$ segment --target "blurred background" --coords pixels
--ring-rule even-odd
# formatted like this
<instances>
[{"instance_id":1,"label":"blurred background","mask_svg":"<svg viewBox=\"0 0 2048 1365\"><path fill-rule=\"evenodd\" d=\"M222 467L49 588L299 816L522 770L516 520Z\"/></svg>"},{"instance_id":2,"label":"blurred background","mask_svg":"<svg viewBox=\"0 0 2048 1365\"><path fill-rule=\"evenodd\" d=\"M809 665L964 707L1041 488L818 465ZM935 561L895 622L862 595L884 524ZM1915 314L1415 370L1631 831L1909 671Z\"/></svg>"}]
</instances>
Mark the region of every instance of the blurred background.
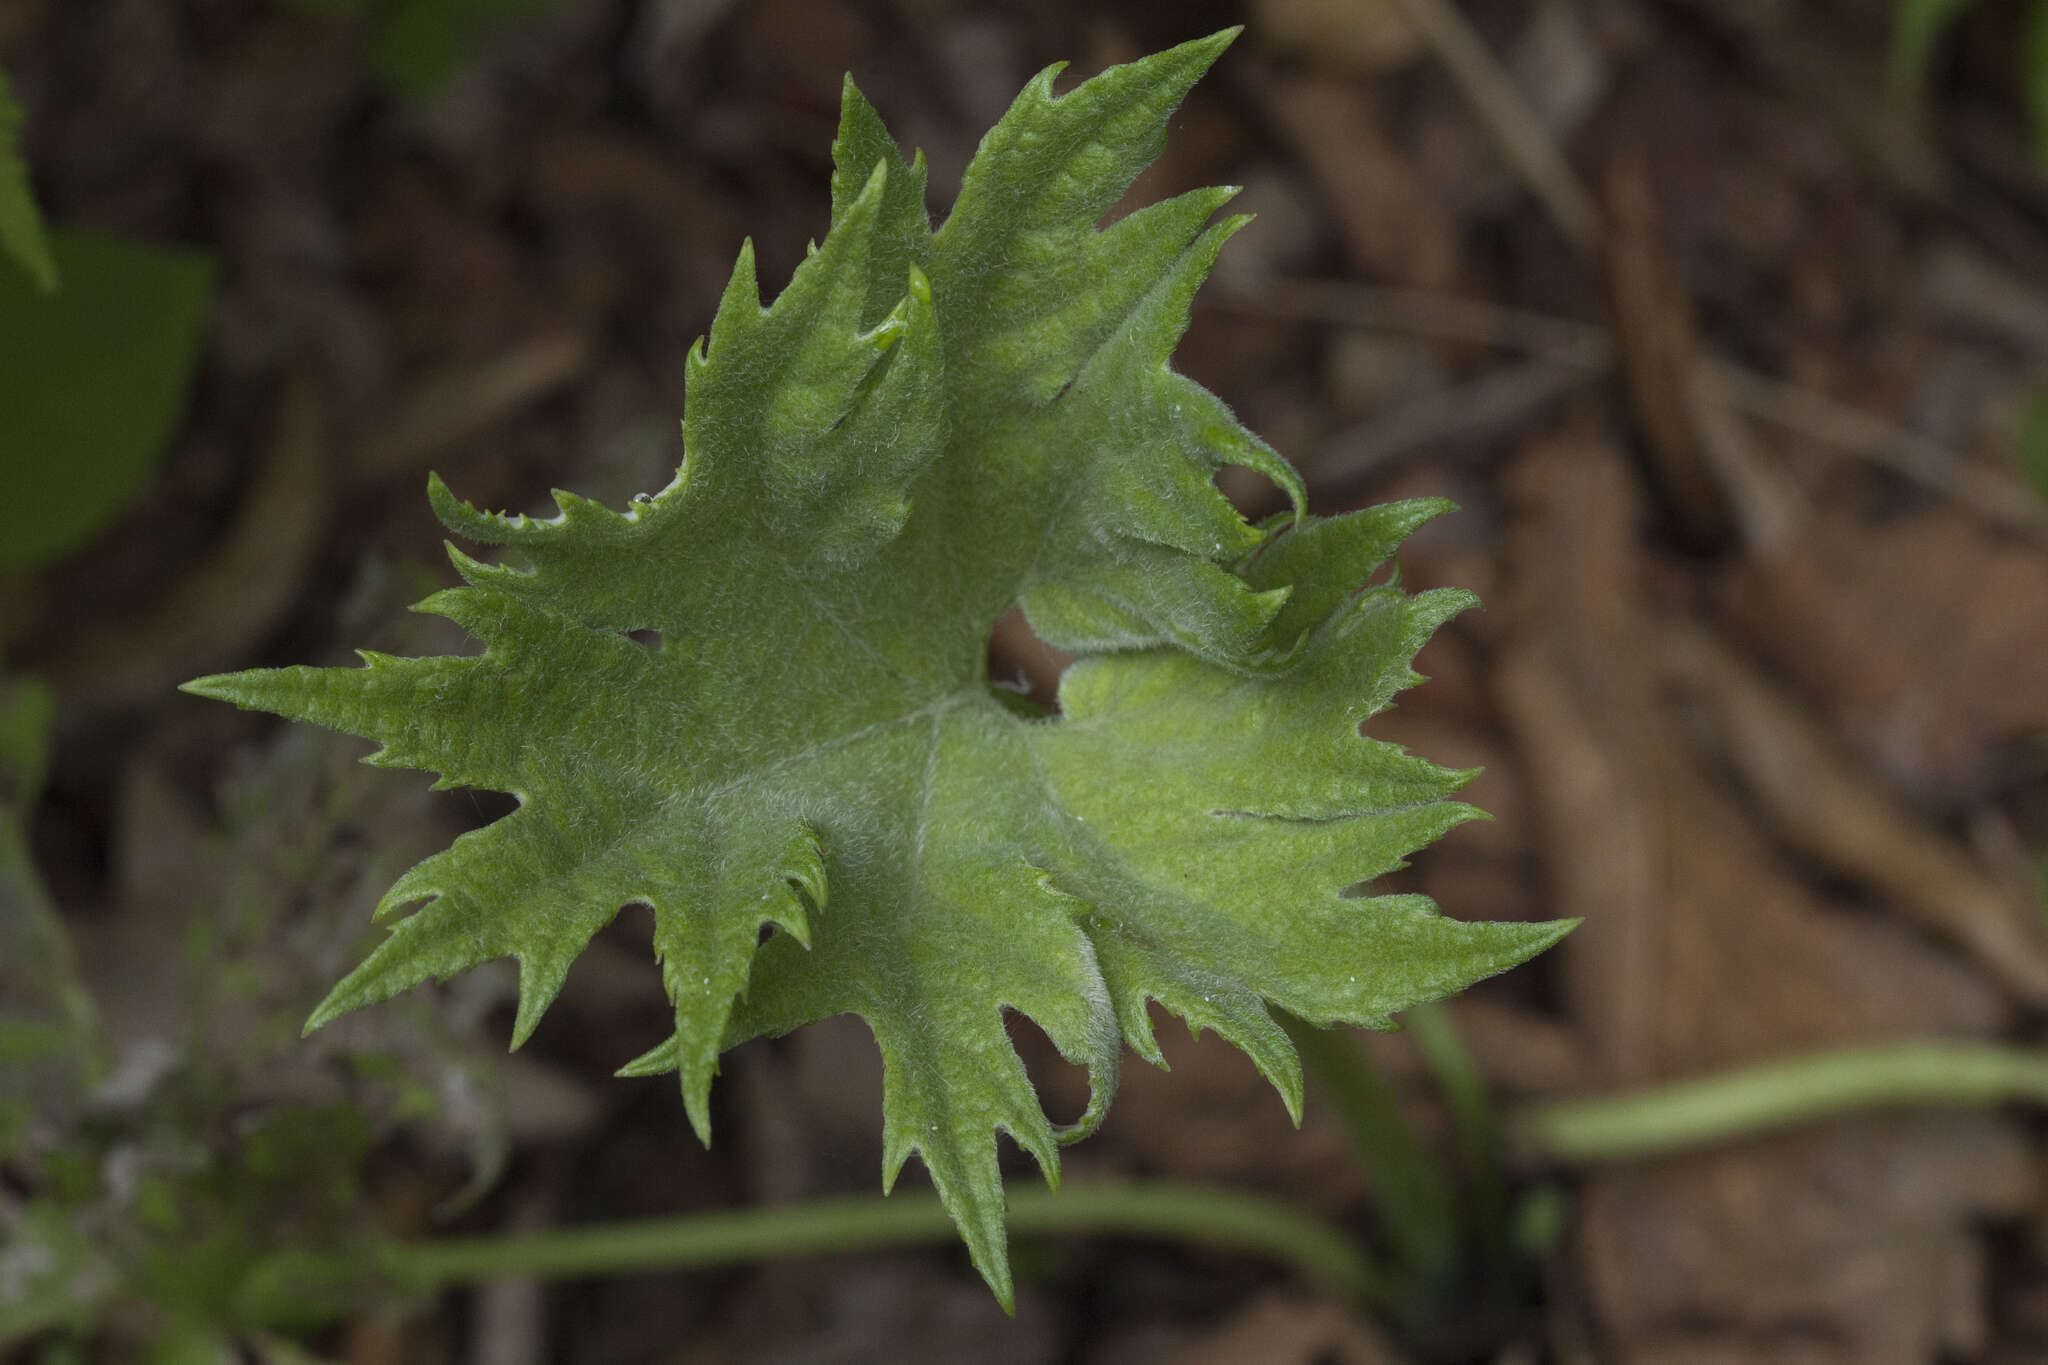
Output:
<instances>
[{"instance_id":1,"label":"blurred background","mask_svg":"<svg viewBox=\"0 0 2048 1365\"><path fill-rule=\"evenodd\" d=\"M0 1354L11 1360L631 1362L1895 1362L2048 1360L2048 1131L2028 1112L1987 1107L1855 1116L1653 1160L1569 1165L1515 1146L1517 1108L1855 1044L1927 1037L2039 1045L2048 987L2041 886L2048 817L2048 62L2048 8L2015 0L1349 0L1005 5L964 0L0 0L0 731ZM1131 204L1220 181L1259 219L1227 248L1176 361L1304 470L1317 511L1438 493L1462 505L1402 551L1405 582L1470 586L1487 601L1427 647L1417 688L1370 731L1482 775L1469 795L1496 818L1457 829L1397 878L1463 919L1586 918L1560 950L1451 1004L1429 1031L1359 1040L1456 1206L1455 1247L1368 1312L1256 1259L1133 1240L1019 1242L1019 1313L1007 1320L956 1248L415 1296L337 1285L332 1300L266 1292L251 1268L281 1250L794 1201L876 1187L881 1068L863 1027L845 1019L737 1051L715 1091L717 1147L697 1146L671 1081L609 1079L669 1027L642 913L601 934L528 1047L509 1058L510 964L362 1013L301 1042L297 1026L373 935L368 910L402 869L508 803L356 763L369 746L179 695L177 682L220 669L464 648L451 624L403 608L451 579L423 490L430 469L475 504L540 511L557 485L616 503L664 485L680 457L683 363L747 234L773 292L827 224L829 153L845 71L929 162L941 214L980 135L1036 69L1066 58L1070 79L1236 22L1248 30L1191 97ZM1403 1215L1319 1092L1299 1133L1244 1056L1164 1022L1171 1076L1131 1063L1107 1127L1068 1156L1068 1181L1137 1174L1261 1191L1399 1251ZM1081 1082L1031 1035L1022 1041L1054 1115L1080 1110ZM1060 661L1006 630L994 666L1048 693Z\"/></svg>"}]
</instances>

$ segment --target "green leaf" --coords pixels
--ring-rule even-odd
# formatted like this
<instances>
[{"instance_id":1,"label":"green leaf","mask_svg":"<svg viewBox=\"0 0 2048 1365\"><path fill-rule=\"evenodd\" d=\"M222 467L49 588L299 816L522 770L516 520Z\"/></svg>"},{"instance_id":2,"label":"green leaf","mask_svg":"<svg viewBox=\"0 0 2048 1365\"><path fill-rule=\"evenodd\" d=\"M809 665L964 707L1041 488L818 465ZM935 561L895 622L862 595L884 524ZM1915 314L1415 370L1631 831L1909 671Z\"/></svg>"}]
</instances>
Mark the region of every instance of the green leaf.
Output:
<instances>
[{"instance_id":1,"label":"green leaf","mask_svg":"<svg viewBox=\"0 0 2048 1365\"><path fill-rule=\"evenodd\" d=\"M284 8L327 18L356 17L383 7L380 0L274 0Z\"/></svg>"},{"instance_id":2,"label":"green leaf","mask_svg":"<svg viewBox=\"0 0 2048 1365\"><path fill-rule=\"evenodd\" d=\"M394 92L413 98L427 97L449 83L471 63L478 45L512 24L559 7L561 0L398 0L379 25L375 46L375 64L379 76Z\"/></svg>"},{"instance_id":3,"label":"green leaf","mask_svg":"<svg viewBox=\"0 0 2048 1365\"><path fill-rule=\"evenodd\" d=\"M849 83L835 153L832 229L767 309L745 248L708 336L688 357L683 467L669 487L620 513L562 492L549 519L479 513L432 481L432 502L451 530L504 550L496 567L450 549L465 584L422 602L483 640L481 656L410 659L365 654L364 668L267 670L201 679L188 690L349 731L382 744L370 761L515 794L519 808L407 872L383 899L392 935L318 1007L311 1024L502 955L521 965L515 1043L530 1032L586 941L626 903L649 904L677 1032L628 1071L678 1070L691 1120L708 1137L710 1082L724 1048L850 1011L869 1022L884 1059L885 1186L918 1153L993 1289L1010 1302L995 1130L1057 1172L1057 1147L1101 1122L1125 1042L1156 1062L1149 1000L1243 1046L1299 1115L1300 1065L1268 1002L1311 1020L1372 1024L1528 958L1570 926L1456 923L1419 897L1350 894L1474 811L1448 798L1469 778L1360 735L1359 726L1413 681L1412 654L1469 595L1360 588L1404 533L1446 505L1414 502L1326 521L1302 516L1300 480L1213 396L1167 366L1195 290L1236 219L1208 222L1228 193L1204 190L1095 226L1160 146L1168 115L1232 37L1229 32L1108 71L1058 99L1044 72L984 140L943 227L926 221L922 160L904 160L873 110ZM1040 635L1083 656L1062 681L1063 716L1037 721L1005 705L986 682L987 639L997 617L1020 599ZM1086 1114L1062 1132L1043 1113L1006 1029L1008 1010L1034 1019L1095 1087ZM1269 529L1246 525L1211 482L1227 463L1259 468L1289 492L1297 512Z\"/></svg>"},{"instance_id":4,"label":"green leaf","mask_svg":"<svg viewBox=\"0 0 2048 1365\"><path fill-rule=\"evenodd\" d=\"M57 290L59 278L30 183L28 169L20 150L20 133L23 117L4 72L0 72L0 248L28 273L40 291L47 294Z\"/></svg>"},{"instance_id":5,"label":"green leaf","mask_svg":"<svg viewBox=\"0 0 2048 1365\"><path fill-rule=\"evenodd\" d=\"M213 269L210 259L196 253L85 233L59 232L51 238L55 260L67 284L59 294L45 295L14 271L0 273L0 461L10 471L9 500L0 534L0 574L27 568L77 546L119 512L155 469L183 406L210 300Z\"/></svg>"},{"instance_id":6,"label":"green leaf","mask_svg":"<svg viewBox=\"0 0 2048 1365\"><path fill-rule=\"evenodd\" d=\"M0 1348L22 1343L36 1334L62 1328L77 1332L89 1330L98 1311L118 1281L104 1254L71 1211L51 1201L32 1201L0 1212Z\"/></svg>"},{"instance_id":7,"label":"green leaf","mask_svg":"<svg viewBox=\"0 0 2048 1365\"><path fill-rule=\"evenodd\" d=\"M2048 0L2036 0L2028 9L2024 23L2019 60L2021 92L2030 123L2037 162L2048 168Z\"/></svg>"},{"instance_id":8,"label":"green leaf","mask_svg":"<svg viewBox=\"0 0 2048 1365\"><path fill-rule=\"evenodd\" d=\"M41 793L47 769L54 704L48 689L36 680L0 676L0 814L27 810Z\"/></svg>"},{"instance_id":9,"label":"green leaf","mask_svg":"<svg viewBox=\"0 0 2048 1365\"><path fill-rule=\"evenodd\" d=\"M54 705L48 689L34 681L0 676L0 1159L16 1155L30 1119L50 1120L58 1109L78 1097L92 1068L98 1041L90 1000L77 977L69 940L33 859L28 838L28 819L43 785Z\"/></svg>"},{"instance_id":10,"label":"green leaf","mask_svg":"<svg viewBox=\"0 0 2048 1365\"><path fill-rule=\"evenodd\" d=\"M1891 53L1893 81L1900 86L1910 88L1924 79L1935 49L1943 35L1958 19L1972 0L1896 0Z\"/></svg>"},{"instance_id":11,"label":"green leaf","mask_svg":"<svg viewBox=\"0 0 2048 1365\"><path fill-rule=\"evenodd\" d=\"M374 19L373 64L378 78L389 90L406 99L430 98L474 63L480 46L523 21L535 19L563 7L564 0L276 0L290 8L329 20Z\"/></svg>"},{"instance_id":12,"label":"green leaf","mask_svg":"<svg viewBox=\"0 0 2048 1365\"><path fill-rule=\"evenodd\" d=\"M2022 478L2040 498L2048 501L2048 391L2043 391L2030 401L2023 414L2015 450L2015 459Z\"/></svg>"}]
</instances>

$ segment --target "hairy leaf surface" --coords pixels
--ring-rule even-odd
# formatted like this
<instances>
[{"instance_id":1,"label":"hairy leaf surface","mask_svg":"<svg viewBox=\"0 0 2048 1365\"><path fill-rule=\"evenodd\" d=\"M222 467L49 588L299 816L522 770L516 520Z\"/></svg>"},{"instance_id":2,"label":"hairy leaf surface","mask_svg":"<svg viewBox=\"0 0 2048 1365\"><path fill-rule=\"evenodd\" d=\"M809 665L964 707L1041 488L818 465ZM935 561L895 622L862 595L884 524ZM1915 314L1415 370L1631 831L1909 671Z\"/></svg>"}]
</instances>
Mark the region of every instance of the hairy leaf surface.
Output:
<instances>
[{"instance_id":1,"label":"hairy leaf surface","mask_svg":"<svg viewBox=\"0 0 2048 1365\"><path fill-rule=\"evenodd\" d=\"M1312 1020L1387 1025L1392 1010L1450 993L1547 947L1567 925L1460 924L1414 896L1346 896L1475 811L1448 798L1469 778L1360 735L1358 726L1414 680L1413 653L1469 596L1362 587L1403 536L1445 504L1413 501L1324 521L1304 517L1299 479L1212 395L1167 367L1197 286L1240 219L1210 222L1229 192L1201 190L1096 226L1159 147L1168 115L1232 36L1226 33L1111 70L1058 98L1045 71L985 138L942 227L927 222L922 159L908 161L849 82L836 149L831 230L766 309L745 247L709 334L689 357L682 468L669 487L618 512L561 492L550 520L480 513L432 483L435 510L461 536L504 548L495 566L450 549L465 584L423 602L484 641L479 657L366 658L363 669L280 669L202 679L191 690L341 729L382 743L371 761L516 795L516 811L407 872L383 899L392 935L318 1007L311 1024L502 955L521 966L515 1044L528 1035L588 939L627 903L649 904L676 1033L628 1070L678 1070L692 1122L708 1140L710 1082L724 1048L848 1011L868 1021L885 1060L885 1184L918 1153L997 1295L1010 1301L995 1134L1004 1130L1054 1177L1058 1143L1093 1130L1110 1101L1123 1042L1156 1062L1148 1000L1243 1046L1299 1115L1300 1068L1268 1002ZM996 617L1020 600L1039 635L1083 656L1062 681L1060 717L1027 718L987 685L986 645ZM1048 1122L1005 1029L1010 1009L1032 1018L1093 1080L1088 1112L1065 1132ZM1245 524L1211 483L1227 463L1257 468L1287 490L1296 512L1268 529Z\"/></svg>"}]
</instances>

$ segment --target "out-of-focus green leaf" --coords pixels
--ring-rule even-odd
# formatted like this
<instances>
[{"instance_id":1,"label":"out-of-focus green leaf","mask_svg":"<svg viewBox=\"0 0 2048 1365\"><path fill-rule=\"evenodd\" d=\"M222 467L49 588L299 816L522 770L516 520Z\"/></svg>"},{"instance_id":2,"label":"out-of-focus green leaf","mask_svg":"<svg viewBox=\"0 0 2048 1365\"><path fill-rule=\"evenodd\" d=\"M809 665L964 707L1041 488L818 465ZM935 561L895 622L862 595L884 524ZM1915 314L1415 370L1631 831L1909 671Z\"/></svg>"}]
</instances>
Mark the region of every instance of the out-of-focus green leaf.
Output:
<instances>
[{"instance_id":1,"label":"out-of-focus green leaf","mask_svg":"<svg viewBox=\"0 0 2048 1365\"><path fill-rule=\"evenodd\" d=\"M1462 1228L1444 1165L1424 1146L1380 1066L1357 1040L1336 1029L1317 1029L1289 1016L1282 1021L1365 1170L1371 1173L1376 1199L1376 1211L1399 1270L1416 1283L1435 1287L1455 1268Z\"/></svg>"},{"instance_id":2,"label":"out-of-focus green leaf","mask_svg":"<svg viewBox=\"0 0 2048 1365\"><path fill-rule=\"evenodd\" d=\"M1895 16L1892 49L1892 66L1895 81L1904 86L1916 85L1924 76L1935 48L1942 35L1969 4L1971 0L1898 0Z\"/></svg>"},{"instance_id":3,"label":"out-of-focus green leaf","mask_svg":"<svg viewBox=\"0 0 2048 1365\"><path fill-rule=\"evenodd\" d=\"M47 690L30 681L0 679L0 1156L18 1149L31 1123L74 1098L93 1063L97 1036L90 1002L77 979L68 942L31 859L26 832L27 813L41 787L46 761L51 704Z\"/></svg>"},{"instance_id":4,"label":"out-of-focus green leaf","mask_svg":"<svg viewBox=\"0 0 2048 1365\"><path fill-rule=\"evenodd\" d=\"M0 520L0 574L27 568L80 544L122 508L154 469L183 406L211 296L213 265L206 255L93 234L58 232L50 238L56 263L68 285L61 293L46 296L18 272L0 271L0 468L5 471L10 500Z\"/></svg>"},{"instance_id":5,"label":"out-of-focus green leaf","mask_svg":"<svg viewBox=\"0 0 2048 1365\"><path fill-rule=\"evenodd\" d=\"M504 26L558 8L562 0L402 0L380 26L376 48L376 64L379 75L395 92L414 97L426 96L451 81L471 62L476 47Z\"/></svg>"},{"instance_id":6,"label":"out-of-focus green leaf","mask_svg":"<svg viewBox=\"0 0 2048 1365\"><path fill-rule=\"evenodd\" d=\"M288 8L328 18L370 18L375 21L374 64L379 80L398 95L415 99L430 96L456 78L475 60L479 46L516 23L562 8L566 0L276 0Z\"/></svg>"},{"instance_id":7,"label":"out-of-focus green leaf","mask_svg":"<svg viewBox=\"0 0 2048 1365\"><path fill-rule=\"evenodd\" d=\"M29 1203L11 1211L0 1205L0 1349L50 1329L86 1330L117 1280L79 1224L65 1209L51 1203Z\"/></svg>"},{"instance_id":8,"label":"out-of-focus green leaf","mask_svg":"<svg viewBox=\"0 0 2048 1365\"><path fill-rule=\"evenodd\" d=\"M275 0L278 4L286 8L325 17L344 17L361 15L377 7L369 0Z\"/></svg>"},{"instance_id":9,"label":"out-of-focus green leaf","mask_svg":"<svg viewBox=\"0 0 2048 1365\"><path fill-rule=\"evenodd\" d=\"M467 26L452 0L415 0L402 6L381 26L376 40L375 63L380 77L397 92L415 97L429 93L452 78L460 69L469 45Z\"/></svg>"},{"instance_id":10,"label":"out-of-focus green leaf","mask_svg":"<svg viewBox=\"0 0 2048 1365\"><path fill-rule=\"evenodd\" d=\"M59 278L29 181L28 169L20 151L21 109L14 99L4 72L0 72L0 251L13 258L31 277L39 290L46 294L56 291Z\"/></svg>"},{"instance_id":11,"label":"out-of-focus green leaf","mask_svg":"<svg viewBox=\"0 0 2048 1365\"><path fill-rule=\"evenodd\" d=\"M147 1365L235 1365L242 1357L231 1341L206 1325L175 1316L151 1344L146 1360Z\"/></svg>"},{"instance_id":12,"label":"out-of-focus green leaf","mask_svg":"<svg viewBox=\"0 0 2048 1365\"><path fill-rule=\"evenodd\" d=\"M2048 167L2048 0L2035 0L2028 13L2022 38L2020 57L2020 83L2032 130L2037 160Z\"/></svg>"},{"instance_id":13,"label":"out-of-focus green leaf","mask_svg":"<svg viewBox=\"0 0 2048 1365\"><path fill-rule=\"evenodd\" d=\"M18 680L0 683L0 810L11 803L26 804L41 790L47 763L52 703L47 689L32 680Z\"/></svg>"},{"instance_id":14,"label":"out-of-focus green leaf","mask_svg":"<svg viewBox=\"0 0 2048 1365\"><path fill-rule=\"evenodd\" d=\"M2038 496L2048 501L2048 390L2035 395L2023 417L2016 448L2016 461L2021 475Z\"/></svg>"}]
</instances>

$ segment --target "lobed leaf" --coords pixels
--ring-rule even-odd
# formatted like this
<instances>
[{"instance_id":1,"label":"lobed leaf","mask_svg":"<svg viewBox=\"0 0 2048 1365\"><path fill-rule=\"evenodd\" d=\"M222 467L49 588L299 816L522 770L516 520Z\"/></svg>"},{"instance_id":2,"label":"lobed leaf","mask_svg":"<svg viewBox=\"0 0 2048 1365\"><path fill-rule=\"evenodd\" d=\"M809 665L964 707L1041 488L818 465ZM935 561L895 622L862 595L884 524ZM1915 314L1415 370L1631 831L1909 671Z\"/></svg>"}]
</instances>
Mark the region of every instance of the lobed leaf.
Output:
<instances>
[{"instance_id":1,"label":"lobed leaf","mask_svg":"<svg viewBox=\"0 0 2048 1365\"><path fill-rule=\"evenodd\" d=\"M384 899L393 935L322 1003L311 1024L500 955L521 963L515 1045L529 1033L585 942L626 903L648 904L676 1032L625 1071L678 1070L693 1125L708 1140L710 1083L723 1049L848 1011L868 1021L884 1059L885 1186L918 1154L996 1294L1011 1302L995 1135L1005 1131L1056 1179L1058 1145L1091 1132L1109 1107L1124 1042L1157 1063L1148 1001L1244 1047L1299 1116L1300 1064L1268 1008L1369 1025L1538 953L1570 926L1456 923L1421 897L1354 894L1475 810L1450 799L1468 778L1361 735L1359 727L1416 677L1413 653L1469 595L1364 586L1405 534L1448 505L1424 500L1323 521L1303 514L1301 481L1213 396L1168 367L1195 290L1238 219L1209 224L1228 192L1202 190L1096 226L1159 147L1167 115L1233 36L1226 32L1105 73L1061 97L1043 72L984 141L943 226L929 227L922 158L907 160L850 82L835 150L832 228L765 308L744 248L709 334L690 355L682 467L669 487L619 512L561 493L552 519L482 513L432 482L435 510L460 535L505 549L495 566L450 549L465 584L423 602L485 642L475 658L366 659L362 669L273 669L198 680L188 690L365 735L384 746L371 759L514 794L519 809L407 872ZM1084 656L1062 680L1060 717L1021 716L987 685L986 642L996 617L1020 600L1039 634ZM1047 1120L1006 1030L1007 1012L1027 1015L1092 1079L1088 1111L1066 1131ZM1286 490L1295 510L1273 526L1246 525L1211 482L1226 463L1259 468Z\"/></svg>"}]
</instances>

